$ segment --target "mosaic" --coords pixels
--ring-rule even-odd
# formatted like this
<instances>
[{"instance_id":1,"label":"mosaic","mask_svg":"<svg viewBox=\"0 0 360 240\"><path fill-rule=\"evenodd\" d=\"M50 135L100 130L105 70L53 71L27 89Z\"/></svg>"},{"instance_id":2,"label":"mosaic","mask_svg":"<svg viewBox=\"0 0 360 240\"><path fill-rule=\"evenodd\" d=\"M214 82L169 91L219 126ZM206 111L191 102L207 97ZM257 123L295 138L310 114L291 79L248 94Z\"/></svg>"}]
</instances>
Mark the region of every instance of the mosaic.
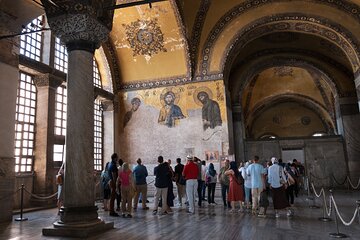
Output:
<instances>
[{"instance_id":1,"label":"mosaic","mask_svg":"<svg viewBox=\"0 0 360 240\"><path fill-rule=\"evenodd\" d=\"M138 20L129 24L122 24L126 32L126 38L130 45L133 51L133 57L140 55L152 56L160 52L167 52L167 50L164 46L164 36L161 30L157 19L149 20Z\"/></svg>"}]
</instances>

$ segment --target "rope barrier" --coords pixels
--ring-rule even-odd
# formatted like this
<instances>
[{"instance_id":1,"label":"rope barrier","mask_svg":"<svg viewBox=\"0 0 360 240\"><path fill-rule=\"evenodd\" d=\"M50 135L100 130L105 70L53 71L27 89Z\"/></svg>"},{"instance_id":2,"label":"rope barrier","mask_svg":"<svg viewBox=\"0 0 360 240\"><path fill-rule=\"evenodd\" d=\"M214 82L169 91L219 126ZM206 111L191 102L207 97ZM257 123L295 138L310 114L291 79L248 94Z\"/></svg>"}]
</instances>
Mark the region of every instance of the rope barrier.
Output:
<instances>
[{"instance_id":1,"label":"rope barrier","mask_svg":"<svg viewBox=\"0 0 360 240\"><path fill-rule=\"evenodd\" d=\"M357 184L356 187L354 186L349 176L347 176L347 179L349 183L353 189L358 189L360 186L360 177Z\"/></svg>"},{"instance_id":2,"label":"rope barrier","mask_svg":"<svg viewBox=\"0 0 360 240\"><path fill-rule=\"evenodd\" d=\"M358 206L356 209L352 218L349 222L346 222L341 215L338 209L337 205L333 196L330 197L334 205L335 210L337 214L337 215L342 222L345 226L350 226L355 220L355 219L357 216L359 210Z\"/></svg>"},{"instance_id":3,"label":"rope barrier","mask_svg":"<svg viewBox=\"0 0 360 240\"><path fill-rule=\"evenodd\" d=\"M333 174L332 173L332 177L336 184L340 185L344 185L346 182L348 178L348 176L345 177L344 181L341 182L343 183L339 183Z\"/></svg>"},{"instance_id":4,"label":"rope barrier","mask_svg":"<svg viewBox=\"0 0 360 240\"><path fill-rule=\"evenodd\" d=\"M31 196L35 198L43 200L55 198L53 197L57 196L58 192L55 193L49 196L45 197L39 196L30 192L25 188L24 187L25 192L29 194Z\"/></svg>"},{"instance_id":5,"label":"rope barrier","mask_svg":"<svg viewBox=\"0 0 360 240\"><path fill-rule=\"evenodd\" d=\"M355 220L359 215L359 212L360 204L357 206L353 215L353 216L349 222L345 221L340 212L337 205L335 200L332 194L332 190L330 190L331 195L329 201L329 210L326 202L326 198L324 188L322 188L318 194L312 182L311 185L314 193L317 198L321 198L319 197L323 196L324 203L324 207L325 213L329 216L331 216L332 209L332 205L334 206L336 214L344 225L346 226L350 226Z\"/></svg>"},{"instance_id":6,"label":"rope barrier","mask_svg":"<svg viewBox=\"0 0 360 240\"><path fill-rule=\"evenodd\" d=\"M314 193L317 198L321 198L319 197L323 196L324 216L325 214L329 217L331 216L332 210L332 202L330 198L329 200L329 209L327 205L326 196L324 188L321 189L318 195L318 193L317 193L313 183L311 183L312 188ZM322 218L320 219L325 219L325 216Z\"/></svg>"},{"instance_id":7,"label":"rope barrier","mask_svg":"<svg viewBox=\"0 0 360 240\"><path fill-rule=\"evenodd\" d=\"M353 184L349 176L347 175L344 180L340 182L335 178L334 174L329 175L331 176L321 177L323 178L313 175L315 174L310 173L310 177L311 176L316 179L321 180L325 180L331 177L334 181L336 184L341 186L346 184L347 183L351 186L353 190L356 190L360 188L360 177L359 179L356 186Z\"/></svg>"}]
</instances>

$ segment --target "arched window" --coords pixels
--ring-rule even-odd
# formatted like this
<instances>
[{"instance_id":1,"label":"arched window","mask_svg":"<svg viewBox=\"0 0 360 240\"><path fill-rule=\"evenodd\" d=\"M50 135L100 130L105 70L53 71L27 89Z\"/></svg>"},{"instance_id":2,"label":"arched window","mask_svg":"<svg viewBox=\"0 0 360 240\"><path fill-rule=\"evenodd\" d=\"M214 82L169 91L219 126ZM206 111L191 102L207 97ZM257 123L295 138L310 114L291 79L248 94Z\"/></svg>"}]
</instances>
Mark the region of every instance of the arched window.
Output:
<instances>
[{"instance_id":1,"label":"arched window","mask_svg":"<svg viewBox=\"0 0 360 240\"><path fill-rule=\"evenodd\" d=\"M56 37L55 40L55 52L54 63L54 67L58 70L63 71L61 72L67 73L68 65L68 56L67 51L64 45L61 44L60 39Z\"/></svg>"},{"instance_id":2,"label":"arched window","mask_svg":"<svg viewBox=\"0 0 360 240\"><path fill-rule=\"evenodd\" d=\"M29 172L33 171L34 154L35 136L36 112L36 107L37 93L36 88L33 82L33 77L22 72L21 71L17 93L16 110L15 137L15 172Z\"/></svg>"},{"instance_id":3,"label":"arched window","mask_svg":"<svg viewBox=\"0 0 360 240\"><path fill-rule=\"evenodd\" d=\"M40 31L38 32L30 33L21 35L20 40L20 54L24 55L28 57L37 61L41 61L42 40L42 32ZM44 16L42 15L30 22L23 30L22 33L30 32L34 31L39 30L41 29L44 23Z\"/></svg>"},{"instance_id":4,"label":"arched window","mask_svg":"<svg viewBox=\"0 0 360 240\"><path fill-rule=\"evenodd\" d=\"M16 110L16 123L15 128L16 132L15 145L16 172L20 172L33 171L34 159L35 136L36 88L33 82L33 76L29 75L21 71L19 82L18 94ZM65 46L61 44L60 39L56 37L54 42L46 42L46 39L50 39L52 32L47 32L37 31L42 29L46 23L46 18L43 14L32 21L24 28L23 33L20 38L20 53L26 57L46 64L53 62L53 66L49 66L67 74L68 68L68 54ZM65 146L67 103L67 93L66 84L63 84L56 89L54 112L54 135L53 156L54 162L62 162L65 158ZM104 126L102 105L100 100L94 100L94 170L102 170L103 154L103 124ZM103 89L101 78L95 58L93 64L93 83L95 87ZM31 74L39 70L31 71L34 66L26 65L27 61L23 61L22 64L26 67L24 71L30 70ZM53 57L53 59L43 59L43 55ZM48 53L53 50L54 54ZM53 165L58 167L58 163ZM43 44L49 44L44 47Z\"/></svg>"},{"instance_id":5,"label":"arched window","mask_svg":"<svg viewBox=\"0 0 360 240\"><path fill-rule=\"evenodd\" d=\"M103 148L103 118L101 101L96 99L94 103L94 169L97 170L102 170ZM101 80L96 61L94 58L93 65L93 77L94 85L95 87L102 88Z\"/></svg>"}]
</instances>

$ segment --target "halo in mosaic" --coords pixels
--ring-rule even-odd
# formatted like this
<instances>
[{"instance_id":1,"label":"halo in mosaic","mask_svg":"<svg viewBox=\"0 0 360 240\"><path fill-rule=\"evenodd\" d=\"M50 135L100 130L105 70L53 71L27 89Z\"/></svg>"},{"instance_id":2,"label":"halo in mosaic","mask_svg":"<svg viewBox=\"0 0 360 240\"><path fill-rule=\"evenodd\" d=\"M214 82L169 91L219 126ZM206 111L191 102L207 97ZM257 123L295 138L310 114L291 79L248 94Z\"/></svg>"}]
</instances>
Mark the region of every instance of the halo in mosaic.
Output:
<instances>
[{"instance_id":1,"label":"halo in mosaic","mask_svg":"<svg viewBox=\"0 0 360 240\"><path fill-rule=\"evenodd\" d=\"M130 45L133 51L133 56L143 55L152 56L160 52L167 52L167 50L164 46L164 36L161 30L157 19L149 20L139 20L132 22L129 24L122 24L126 32L126 38Z\"/></svg>"}]
</instances>

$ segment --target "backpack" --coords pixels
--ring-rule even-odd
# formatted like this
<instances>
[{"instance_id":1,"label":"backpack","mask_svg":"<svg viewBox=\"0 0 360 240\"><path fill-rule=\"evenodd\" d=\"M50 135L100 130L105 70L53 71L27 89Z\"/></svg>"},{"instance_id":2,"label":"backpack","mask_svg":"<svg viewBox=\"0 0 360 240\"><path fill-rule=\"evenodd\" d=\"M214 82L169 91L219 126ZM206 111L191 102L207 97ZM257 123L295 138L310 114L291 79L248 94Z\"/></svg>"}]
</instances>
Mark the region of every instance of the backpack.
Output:
<instances>
[{"instance_id":1,"label":"backpack","mask_svg":"<svg viewBox=\"0 0 360 240\"><path fill-rule=\"evenodd\" d=\"M102 181L102 185L104 189L105 189L109 188L109 184L108 184L111 179L109 170L107 167L106 170L105 168L101 174Z\"/></svg>"}]
</instances>

